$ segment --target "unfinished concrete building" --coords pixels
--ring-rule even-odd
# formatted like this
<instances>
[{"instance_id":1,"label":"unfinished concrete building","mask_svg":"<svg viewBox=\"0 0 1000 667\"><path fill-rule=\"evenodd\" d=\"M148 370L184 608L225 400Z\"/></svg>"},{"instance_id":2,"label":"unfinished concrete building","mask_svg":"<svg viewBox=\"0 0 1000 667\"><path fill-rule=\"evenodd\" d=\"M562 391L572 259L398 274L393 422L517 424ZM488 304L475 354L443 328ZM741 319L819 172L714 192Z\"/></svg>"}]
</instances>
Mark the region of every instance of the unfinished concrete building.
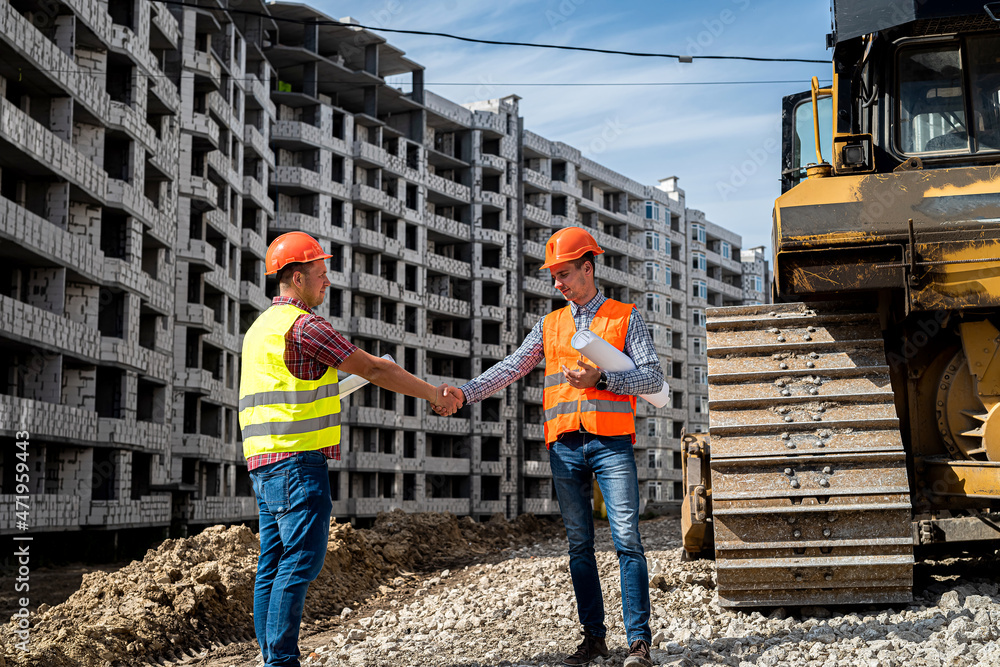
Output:
<instances>
[{"instance_id":1,"label":"unfinished concrete building","mask_svg":"<svg viewBox=\"0 0 1000 667\"><path fill-rule=\"evenodd\" d=\"M108 3L82 0L70 7L61 3L0 3L0 226L3 262L0 271L0 427L3 431L2 491L12 510L0 518L0 530L14 530L15 430L30 433L31 529L42 530L169 525L172 496L156 489L171 482L173 425L170 410L175 378L173 325L178 216L178 153L181 104L174 68L179 58L180 29L176 18L159 3Z\"/></svg>"},{"instance_id":2,"label":"unfinished concrete building","mask_svg":"<svg viewBox=\"0 0 1000 667\"><path fill-rule=\"evenodd\" d=\"M331 287L319 312L359 346L375 355L391 354L405 368L434 384L464 382L513 351L540 316L564 304L541 265L547 236L564 225L584 225L605 249L597 275L606 295L639 305L652 333L674 396L660 411L640 401L636 452L644 498L656 504L679 497L679 434L707 428L704 322L705 307L764 299L767 267L762 254L741 254L740 239L688 208L675 177L647 187L588 159L577 149L524 131L516 97L460 105L424 90L424 69L378 35L352 26L315 25L329 18L302 4L242 2L240 8L273 17L226 12L222 3L185 7L144 0L48 2L0 2L0 348L1 498L10 501L15 490L13 436L20 429L31 433L33 530L155 529L255 520L256 509L242 452L236 411L241 335L270 302L276 286L263 275L266 246L283 231L302 230L316 236L330 253ZM344 403L342 461L329 464L336 517L367 520L388 509L447 511L476 517L557 512L541 431L541 369L506 390L447 419L432 415L423 402L368 386ZM16 530L10 515L0 518L0 533ZM409 93L385 82L405 80Z\"/></svg>"}]
</instances>

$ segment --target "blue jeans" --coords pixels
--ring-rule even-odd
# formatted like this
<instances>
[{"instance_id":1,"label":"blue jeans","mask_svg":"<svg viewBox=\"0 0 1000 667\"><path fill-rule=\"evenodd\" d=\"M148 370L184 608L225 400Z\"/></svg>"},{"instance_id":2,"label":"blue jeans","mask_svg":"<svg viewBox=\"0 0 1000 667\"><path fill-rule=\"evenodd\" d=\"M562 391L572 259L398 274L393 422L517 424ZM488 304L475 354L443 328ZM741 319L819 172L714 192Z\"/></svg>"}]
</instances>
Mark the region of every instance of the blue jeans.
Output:
<instances>
[{"instance_id":1,"label":"blue jeans","mask_svg":"<svg viewBox=\"0 0 1000 667\"><path fill-rule=\"evenodd\" d=\"M639 496L636 466L630 436L599 436L587 433L567 433L552 445L549 451L551 470L569 544L570 570L577 602L578 614L585 631L596 637L605 637L603 598L594 549L594 526L592 510L592 475L596 477L605 501L613 540L619 559L623 614L628 644L637 640L652 641L649 627L650 605L647 564L638 528Z\"/></svg>"},{"instance_id":2,"label":"blue jeans","mask_svg":"<svg viewBox=\"0 0 1000 667\"><path fill-rule=\"evenodd\" d=\"M318 451L298 452L294 456L249 472L258 505L260 528L260 551L254 591L254 620L255 632L266 667L299 667L298 636L308 587L321 571L326 554L332 505L326 457Z\"/></svg>"}]
</instances>

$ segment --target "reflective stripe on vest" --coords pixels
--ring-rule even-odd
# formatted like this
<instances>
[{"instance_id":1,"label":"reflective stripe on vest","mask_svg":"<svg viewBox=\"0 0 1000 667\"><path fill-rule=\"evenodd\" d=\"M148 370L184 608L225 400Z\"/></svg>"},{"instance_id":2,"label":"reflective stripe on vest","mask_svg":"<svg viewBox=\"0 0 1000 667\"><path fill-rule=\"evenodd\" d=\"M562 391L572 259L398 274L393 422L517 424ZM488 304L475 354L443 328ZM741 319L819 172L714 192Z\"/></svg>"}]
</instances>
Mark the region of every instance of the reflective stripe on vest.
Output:
<instances>
[{"instance_id":1,"label":"reflective stripe on vest","mask_svg":"<svg viewBox=\"0 0 1000 667\"><path fill-rule=\"evenodd\" d=\"M330 367L317 381L302 380L291 374L284 361L285 335L299 316L307 312L290 304L269 307L251 326L244 336L240 385L239 416L245 457L268 453L310 451L340 444L340 403L337 371Z\"/></svg>"},{"instance_id":2,"label":"reflective stripe on vest","mask_svg":"<svg viewBox=\"0 0 1000 667\"><path fill-rule=\"evenodd\" d=\"M576 369L578 361L584 357L569 344L576 328L571 309L567 307L546 315L543 325L543 340L546 363L543 390L544 428L547 447L561 434L582 429L597 435L635 435L635 397L590 388L581 390L573 388L566 380L560 367ZM608 299L598 310L589 328L619 350L624 350L629 321L633 306Z\"/></svg>"}]
</instances>

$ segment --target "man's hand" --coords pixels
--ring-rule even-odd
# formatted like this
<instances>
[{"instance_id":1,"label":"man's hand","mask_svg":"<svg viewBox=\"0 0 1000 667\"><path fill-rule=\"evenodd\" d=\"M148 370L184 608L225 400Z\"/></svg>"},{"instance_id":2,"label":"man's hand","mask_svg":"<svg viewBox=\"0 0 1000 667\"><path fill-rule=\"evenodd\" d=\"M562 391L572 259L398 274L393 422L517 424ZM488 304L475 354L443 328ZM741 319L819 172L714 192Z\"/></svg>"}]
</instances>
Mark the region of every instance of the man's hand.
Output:
<instances>
[{"instance_id":1,"label":"man's hand","mask_svg":"<svg viewBox=\"0 0 1000 667\"><path fill-rule=\"evenodd\" d=\"M579 370L571 370L564 365L562 365L564 376L569 384L573 387L578 389L591 388L595 386L600 377L600 371L599 369L589 365L581 359L577 362Z\"/></svg>"},{"instance_id":2,"label":"man's hand","mask_svg":"<svg viewBox=\"0 0 1000 667\"><path fill-rule=\"evenodd\" d=\"M452 387L445 383L438 388L435 394L435 400L433 409L435 413L441 416L450 416L463 406L465 398L463 393L460 388Z\"/></svg>"}]
</instances>

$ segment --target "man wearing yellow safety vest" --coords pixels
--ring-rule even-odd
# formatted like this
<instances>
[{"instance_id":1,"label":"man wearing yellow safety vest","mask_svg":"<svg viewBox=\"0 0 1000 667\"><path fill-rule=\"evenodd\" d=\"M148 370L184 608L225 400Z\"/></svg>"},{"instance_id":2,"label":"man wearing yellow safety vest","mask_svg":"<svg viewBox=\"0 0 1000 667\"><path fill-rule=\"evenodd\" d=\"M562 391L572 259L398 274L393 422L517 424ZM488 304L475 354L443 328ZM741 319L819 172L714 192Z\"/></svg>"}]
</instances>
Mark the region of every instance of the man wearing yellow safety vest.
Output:
<instances>
[{"instance_id":1,"label":"man wearing yellow safety vest","mask_svg":"<svg viewBox=\"0 0 1000 667\"><path fill-rule=\"evenodd\" d=\"M635 438L634 414L637 395L659 392L663 385L663 373L648 330L635 306L606 298L595 286L595 255L604 252L589 233L579 227L559 229L547 242L544 268L550 269L555 286L571 304L545 316L535 326L517 351L459 389L446 389L466 402L478 402L528 374L544 358L544 429L554 483L569 542L570 568L584 638L577 651L564 660L563 665L584 665L599 657L608 657L603 600L594 549L594 527L592 513L592 479L595 475L607 507L609 522L620 565L622 604L629 651L625 667L651 667L649 644L651 640L647 565L638 529L639 493L633 449ZM589 329L631 358L637 368L623 372L603 371L586 363L569 343L575 332Z\"/></svg>"},{"instance_id":2,"label":"man wearing yellow safety vest","mask_svg":"<svg viewBox=\"0 0 1000 667\"><path fill-rule=\"evenodd\" d=\"M330 257L315 239L303 232L289 232L273 240L265 256L266 274L278 274L279 294L245 334L242 352L239 415L244 451L259 510L260 550L254 593L254 624L265 667L297 667L299 663L298 635L308 584L317 577L325 560L332 506L327 459L340 459L340 404L337 369L360 376L381 387L428 400L439 414L451 414L458 408L458 398L447 394L447 384L437 389L389 361L372 356L354 346L312 309L322 304L329 283L325 259Z\"/></svg>"}]
</instances>

